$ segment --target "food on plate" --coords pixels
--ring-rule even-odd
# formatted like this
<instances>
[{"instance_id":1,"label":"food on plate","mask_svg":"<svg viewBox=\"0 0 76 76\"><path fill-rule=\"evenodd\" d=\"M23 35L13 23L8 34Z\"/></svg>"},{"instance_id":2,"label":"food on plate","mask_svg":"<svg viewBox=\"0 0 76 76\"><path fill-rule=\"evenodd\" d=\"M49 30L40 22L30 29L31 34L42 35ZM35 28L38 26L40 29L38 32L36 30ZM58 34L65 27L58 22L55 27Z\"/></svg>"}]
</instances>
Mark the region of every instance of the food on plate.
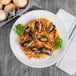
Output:
<instances>
[{"instance_id":1,"label":"food on plate","mask_svg":"<svg viewBox=\"0 0 76 76\"><path fill-rule=\"evenodd\" d=\"M0 21L3 21L7 19L7 16L5 11L4 10L0 10Z\"/></svg>"},{"instance_id":2,"label":"food on plate","mask_svg":"<svg viewBox=\"0 0 76 76\"><path fill-rule=\"evenodd\" d=\"M4 5L6 5L10 3L12 1L10 0L0 0L0 3Z\"/></svg>"},{"instance_id":3,"label":"food on plate","mask_svg":"<svg viewBox=\"0 0 76 76\"><path fill-rule=\"evenodd\" d=\"M54 23L45 18L41 18L39 19L35 19L29 22L24 26L23 26L20 24L16 25L16 35L17 33L19 37L18 41L20 45L26 56L28 56L28 58L36 58L41 59L39 58L44 58L51 55L53 53L58 49L60 49L62 46L62 40L63 42L62 37L61 39L55 24L52 24Z\"/></svg>"},{"instance_id":4,"label":"food on plate","mask_svg":"<svg viewBox=\"0 0 76 76\"><path fill-rule=\"evenodd\" d=\"M26 7L26 6L28 2L28 0L13 0L14 3L17 7L22 8Z\"/></svg>"},{"instance_id":5,"label":"food on plate","mask_svg":"<svg viewBox=\"0 0 76 76\"><path fill-rule=\"evenodd\" d=\"M0 4L0 10L2 10L3 6L4 5Z\"/></svg>"},{"instance_id":6,"label":"food on plate","mask_svg":"<svg viewBox=\"0 0 76 76\"><path fill-rule=\"evenodd\" d=\"M5 11L12 12L14 10L15 6L13 3L9 3L11 4L6 5L4 8Z\"/></svg>"}]
</instances>

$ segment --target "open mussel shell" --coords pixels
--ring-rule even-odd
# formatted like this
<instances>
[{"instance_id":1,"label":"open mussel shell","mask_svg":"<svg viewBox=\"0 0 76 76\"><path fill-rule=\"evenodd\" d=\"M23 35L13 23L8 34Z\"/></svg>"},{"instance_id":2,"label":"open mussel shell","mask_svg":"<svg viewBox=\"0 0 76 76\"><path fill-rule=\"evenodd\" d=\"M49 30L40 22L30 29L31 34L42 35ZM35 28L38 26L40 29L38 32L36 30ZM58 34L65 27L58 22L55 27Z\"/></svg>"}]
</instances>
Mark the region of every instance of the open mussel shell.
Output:
<instances>
[{"instance_id":1,"label":"open mussel shell","mask_svg":"<svg viewBox=\"0 0 76 76\"><path fill-rule=\"evenodd\" d=\"M27 26L24 31L27 33L30 38L35 39L36 39L36 37L34 33L35 32L32 32L30 28Z\"/></svg>"},{"instance_id":2,"label":"open mussel shell","mask_svg":"<svg viewBox=\"0 0 76 76\"><path fill-rule=\"evenodd\" d=\"M47 32L50 33L57 27L51 23L50 22L49 28L48 26ZM51 30L52 25L53 27Z\"/></svg>"},{"instance_id":3,"label":"open mussel shell","mask_svg":"<svg viewBox=\"0 0 76 76\"><path fill-rule=\"evenodd\" d=\"M37 39L34 33L33 31L32 33L31 29L28 33L27 31L28 36L34 40L36 40Z\"/></svg>"},{"instance_id":4,"label":"open mussel shell","mask_svg":"<svg viewBox=\"0 0 76 76\"><path fill-rule=\"evenodd\" d=\"M27 26L24 31L27 32L31 31L29 30L31 29Z\"/></svg>"},{"instance_id":5,"label":"open mussel shell","mask_svg":"<svg viewBox=\"0 0 76 76\"><path fill-rule=\"evenodd\" d=\"M51 54L51 52L48 48L44 47L40 48L42 53L49 55ZM46 51L46 52L45 53L45 51Z\"/></svg>"},{"instance_id":6,"label":"open mussel shell","mask_svg":"<svg viewBox=\"0 0 76 76\"><path fill-rule=\"evenodd\" d=\"M51 29L52 23L50 23L49 28L48 26L47 31L49 31L50 27Z\"/></svg>"},{"instance_id":7,"label":"open mussel shell","mask_svg":"<svg viewBox=\"0 0 76 76\"><path fill-rule=\"evenodd\" d=\"M47 38L49 37L43 36L40 38L39 37L39 41L44 42L49 42L51 41Z\"/></svg>"},{"instance_id":8,"label":"open mussel shell","mask_svg":"<svg viewBox=\"0 0 76 76\"><path fill-rule=\"evenodd\" d=\"M51 53L51 52L48 48L44 47L40 47L42 48L38 48L35 50L33 51L36 53L40 52L45 54L50 55ZM33 49L34 49L34 48L33 47Z\"/></svg>"},{"instance_id":9,"label":"open mussel shell","mask_svg":"<svg viewBox=\"0 0 76 76\"><path fill-rule=\"evenodd\" d=\"M32 40L28 40L24 42L20 45L26 47L27 48L31 46L32 44Z\"/></svg>"},{"instance_id":10,"label":"open mussel shell","mask_svg":"<svg viewBox=\"0 0 76 76\"><path fill-rule=\"evenodd\" d=\"M25 47L27 48L31 46L32 45L32 41Z\"/></svg>"},{"instance_id":11,"label":"open mussel shell","mask_svg":"<svg viewBox=\"0 0 76 76\"><path fill-rule=\"evenodd\" d=\"M35 27L38 31L39 33L41 31L42 27L41 21L40 24L37 20L35 23Z\"/></svg>"},{"instance_id":12,"label":"open mussel shell","mask_svg":"<svg viewBox=\"0 0 76 76\"><path fill-rule=\"evenodd\" d=\"M40 52L40 50L36 47L32 47L31 50L36 53Z\"/></svg>"},{"instance_id":13,"label":"open mussel shell","mask_svg":"<svg viewBox=\"0 0 76 76\"><path fill-rule=\"evenodd\" d=\"M35 38L33 37L31 32L27 32L28 36L33 39Z\"/></svg>"},{"instance_id":14,"label":"open mussel shell","mask_svg":"<svg viewBox=\"0 0 76 76\"><path fill-rule=\"evenodd\" d=\"M35 39L36 41L37 38L34 32L31 31L31 33L33 37L33 39Z\"/></svg>"}]
</instances>

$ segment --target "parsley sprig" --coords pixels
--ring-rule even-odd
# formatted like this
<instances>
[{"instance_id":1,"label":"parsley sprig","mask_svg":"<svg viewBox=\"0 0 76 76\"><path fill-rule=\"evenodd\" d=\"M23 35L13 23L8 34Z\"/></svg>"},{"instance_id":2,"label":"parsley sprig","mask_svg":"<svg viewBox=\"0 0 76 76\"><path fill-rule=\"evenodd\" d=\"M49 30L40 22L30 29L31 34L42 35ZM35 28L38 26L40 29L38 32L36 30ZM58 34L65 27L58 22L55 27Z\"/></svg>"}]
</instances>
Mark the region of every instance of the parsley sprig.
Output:
<instances>
[{"instance_id":1,"label":"parsley sprig","mask_svg":"<svg viewBox=\"0 0 76 76\"><path fill-rule=\"evenodd\" d=\"M24 31L25 27L20 24L16 25L16 35L17 33L19 37L20 36L24 34Z\"/></svg>"},{"instance_id":2,"label":"parsley sprig","mask_svg":"<svg viewBox=\"0 0 76 76\"><path fill-rule=\"evenodd\" d=\"M61 48L62 46L62 42L63 42L62 38L57 38L55 39L55 43L54 47L56 50Z\"/></svg>"}]
</instances>

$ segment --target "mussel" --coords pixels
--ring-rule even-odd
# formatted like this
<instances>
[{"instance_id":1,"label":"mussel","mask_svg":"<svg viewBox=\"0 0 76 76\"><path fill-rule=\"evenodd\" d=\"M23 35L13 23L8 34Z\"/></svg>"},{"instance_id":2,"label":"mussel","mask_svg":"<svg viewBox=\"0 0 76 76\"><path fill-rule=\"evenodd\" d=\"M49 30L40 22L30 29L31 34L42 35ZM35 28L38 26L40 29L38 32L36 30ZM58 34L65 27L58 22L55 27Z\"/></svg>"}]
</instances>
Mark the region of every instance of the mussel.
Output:
<instances>
[{"instance_id":1,"label":"mussel","mask_svg":"<svg viewBox=\"0 0 76 76\"><path fill-rule=\"evenodd\" d=\"M27 32L31 31L29 30L31 29L27 26L24 31Z\"/></svg>"},{"instance_id":2,"label":"mussel","mask_svg":"<svg viewBox=\"0 0 76 76\"><path fill-rule=\"evenodd\" d=\"M29 36L32 38L33 38L31 30L28 26L25 28L25 31L28 35Z\"/></svg>"},{"instance_id":3,"label":"mussel","mask_svg":"<svg viewBox=\"0 0 76 76\"><path fill-rule=\"evenodd\" d=\"M28 36L33 39L35 37L33 37L31 32L29 32L31 31L27 32Z\"/></svg>"},{"instance_id":4,"label":"mussel","mask_svg":"<svg viewBox=\"0 0 76 76\"><path fill-rule=\"evenodd\" d=\"M27 26L25 29L25 31L28 35L30 37L33 39L36 39L36 35L35 37L34 31L33 33L30 28Z\"/></svg>"},{"instance_id":5,"label":"mussel","mask_svg":"<svg viewBox=\"0 0 76 76\"><path fill-rule=\"evenodd\" d=\"M27 32L28 36L32 38L34 40L36 40L37 39L34 33L30 30L31 31Z\"/></svg>"},{"instance_id":6,"label":"mussel","mask_svg":"<svg viewBox=\"0 0 76 76\"><path fill-rule=\"evenodd\" d=\"M32 44L32 40L28 40L24 42L20 45L26 47L27 48L31 46Z\"/></svg>"},{"instance_id":7,"label":"mussel","mask_svg":"<svg viewBox=\"0 0 76 76\"><path fill-rule=\"evenodd\" d=\"M49 55L51 54L51 52L48 48L44 47L41 48L42 53Z\"/></svg>"},{"instance_id":8,"label":"mussel","mask_svg":"<svg viewBox=\"0 0 76 76\"><path fill-rule=\"evenodd\" d=\"M39 37L39 41L44 42L50 42L50 39L47 38L49 37L43 36L42 35L40 39Z\"/></svg>"},{"instance_id":9,"label":"mussel","mask_svg":"<svg viewBox=\"0 0 76 76\"><path fill-rule=\"evenodd\" d=\"M50 33L54 30L56 26L51 23L50 22L49 28L48 26L47 32ZM52 29L50 28L53 27Z\"/></svg>"},{"instance_id":10,"label":"mussel","mask_svg":"<svg viewBox=\"0 0 76 76\"><path fill-rule=\"evenodd\" d=\"M40 50L36 47L32 47L31 50L36 53L40 52Z\"/></svg>"},{"instance_id":11,"label":"mussel","mask_svg":"<svg viewBox=\"0 0 76 76\"><path fill-rule=\"evenodd\" d=\"M51 51L47 48L43 46L44 47L39 48L34 51L36 53L40 52L45 54L50 55L51 53Z\"/></svg>"},{"instance_id":12,"label":"mussel","mask_svg":"<svg viewBox=\"0 0 76 76\"><path fill-rule=\"evenodd\" d=\"M40 24L37 20L35 23L35 26L39 33L41 31L42 27L41 21Z\"/></svg>"}]
</instances>

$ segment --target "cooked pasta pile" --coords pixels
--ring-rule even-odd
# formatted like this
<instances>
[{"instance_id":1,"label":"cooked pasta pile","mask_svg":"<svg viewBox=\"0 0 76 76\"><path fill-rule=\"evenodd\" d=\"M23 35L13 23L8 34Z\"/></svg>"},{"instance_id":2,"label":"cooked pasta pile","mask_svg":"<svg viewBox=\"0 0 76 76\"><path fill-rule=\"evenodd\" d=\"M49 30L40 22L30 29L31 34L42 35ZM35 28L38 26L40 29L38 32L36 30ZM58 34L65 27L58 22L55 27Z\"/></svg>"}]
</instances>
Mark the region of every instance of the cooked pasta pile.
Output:
<instances>
[{"instance_id":1,"label":"cooked pasta pile","mask_svg":"<svg viewBox=\"0 0 76 76\"><path fill-rule=\"evenodd\" d=\"M44 18L39 18L41 19L36 19L27 23L25 26L24 33L20 36L19 37L18 41L20 45L26 56L28 56L28 58L36 58L41 59L39 58L44 58L51 55L52 53L56 51L54 45L55 47L55 40L58 38L60 38L59 34L55 25L50 21Z\"/></svg>"}]
</instances>

